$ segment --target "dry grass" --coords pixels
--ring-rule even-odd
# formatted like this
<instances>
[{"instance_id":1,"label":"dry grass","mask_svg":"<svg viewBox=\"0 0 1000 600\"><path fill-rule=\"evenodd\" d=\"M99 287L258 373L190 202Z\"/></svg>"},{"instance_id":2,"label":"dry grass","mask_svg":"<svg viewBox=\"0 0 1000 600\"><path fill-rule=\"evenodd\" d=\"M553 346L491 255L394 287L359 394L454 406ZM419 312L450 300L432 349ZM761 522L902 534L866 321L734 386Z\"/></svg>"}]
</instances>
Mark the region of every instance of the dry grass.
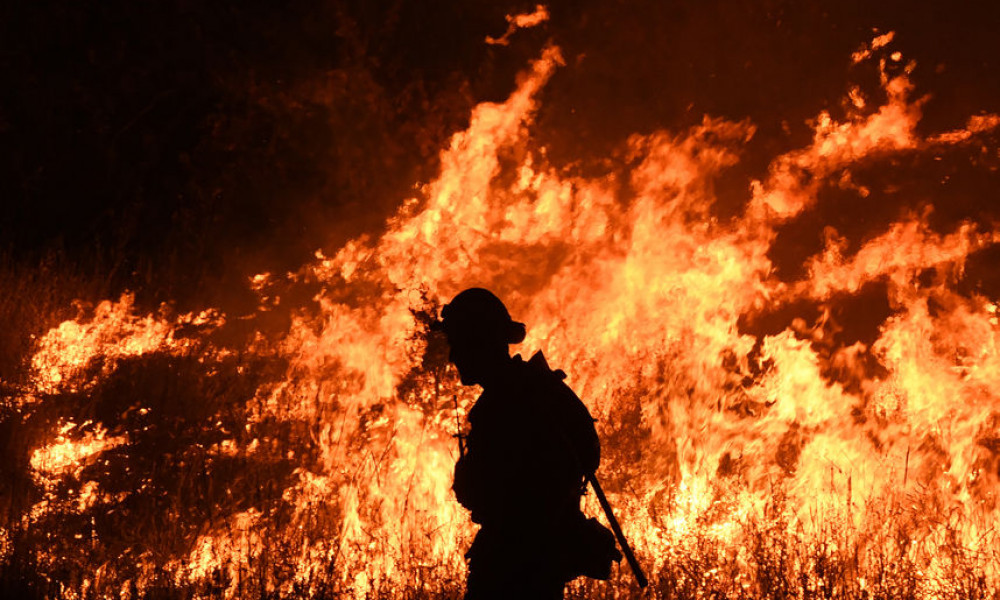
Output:
<instances>
[{"instance_id":1,"label":"dry grass","mask_svg":"<svg viewBox=\"0 0 1000 600\"><path fill-rule=\"evenodd\" d=\"M260 424L269 439L250 458L244 452L229 456L211 450L224 438L234 438L241 449L251 442L244 426L259 387L284 377L288 368L279 357L244 352L247 336L231 331L202 338L183 354L157 353L122 361L85 393L55 393L26 408L17 403L32 338L67 315L70 294L86 297L106 291L47 266L34 273L0 269L7 293L0 305L0 318L7 328L0 354L5 392L1 421L4 539L0 537L0 598L144 598L169 600L195 598L339 598L356 596L355 582L342 578L339 554L296 583L288 584L299 567L298 548L324 540L335 542L341 516L333 505L313 506L293 524L293 509L283 497L296 468L317 461L314 438L321 423L293 419ZM1000 544L986 539L975 552L947 533L962 528L946 508L934 505L932 496L915 494L880 499L865 506L867 529L859 530L832 515L808 532L791 520L780 491L775 492L763 513L739 522L732 543L719 541L707 522L661 556L640 556L650 571L650 589L641 595L623 563L610 582L576 581L567 589L567 598L762 599L901 600L931 598L999 600L1000 593L989 575L1000 572ZM106 451L47 490L31 475L30 453L54 437L65 416L102 423L110 435L128 433L128 445ZM464 573L428 562L421 546L373 536L370 548L391 553L404 572L400 582L372 584L362 598L442 599L461 598ZM261 542L222 559L205 576L194 580L178 576L177 565L190 556L201 534L227 532L234 538L247 534L234 523L238 515L252 509L262 516L250 530ZM73 506L88 481L98 481L104 498L82 509ZM220 358L209 351L221 345L237 350ZM50 509L31 517L32 508L47 500Z\"/></svg>"}]
</instances>

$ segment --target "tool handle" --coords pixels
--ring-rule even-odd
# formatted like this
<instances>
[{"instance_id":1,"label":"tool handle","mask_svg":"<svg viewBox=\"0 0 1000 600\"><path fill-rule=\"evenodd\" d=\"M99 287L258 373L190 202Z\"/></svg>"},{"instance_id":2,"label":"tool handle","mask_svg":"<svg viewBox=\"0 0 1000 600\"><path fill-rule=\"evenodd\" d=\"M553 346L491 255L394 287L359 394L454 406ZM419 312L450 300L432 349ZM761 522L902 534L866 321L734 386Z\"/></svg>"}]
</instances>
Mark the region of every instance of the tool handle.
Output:
<instances>
[{"instance_id":1,"label":"tool handle","mask_svg":"<svg viewBox=\"0 0 1000 600\"><path fill-rule=\"evenodd\" d=\"M648 584L648 580L637 560L634 553L627 540L596 477L595 473L591 473L586 476L587 481L590 483L607 518L612 530L633 573L640 588L642 589L646 588Z\"/></svg>"}]
</instances>

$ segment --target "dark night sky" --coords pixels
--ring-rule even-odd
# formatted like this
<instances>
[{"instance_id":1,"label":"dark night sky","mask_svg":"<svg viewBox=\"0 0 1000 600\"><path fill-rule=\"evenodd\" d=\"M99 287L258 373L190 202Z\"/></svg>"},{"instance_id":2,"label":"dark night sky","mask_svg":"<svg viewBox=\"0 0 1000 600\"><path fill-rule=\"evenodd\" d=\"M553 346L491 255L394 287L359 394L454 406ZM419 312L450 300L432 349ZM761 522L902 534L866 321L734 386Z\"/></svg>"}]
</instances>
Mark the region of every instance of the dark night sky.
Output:
<instances>
[{"instance_id":1,"label":"dark night sky","mask_svg":"<svg viewBox=\"0 0 1000 600\"><path fill-rule=\"evenodd\" d=\"M930 132L961 125L970 114L1000 111L1000 3L902 2L703 1L553 2L551 22L536 30L519 32L509 47L487 46L482 39L505 31L504 14L530 10L534 3L452 0L432 3L325 0L193 2L189 0L78 2L59 0L5 4L0 18L0 137L3 205L0 217L2 248L14 263L29 264L52 252L75 264L101 264L111 288L148 289L152 297L217 301L220 283L258 270L296 268L318 247L336 248L346 237L374 230L416 183L433 178L437 151L465 122L475 102L502 99L512 89L514 76L551 38L569 59L544 92L537 134L555 164L586 164L616 150L630 133L687 127L706 114L753 121L760 128L743 162L719 188L733 211L745 200L747 177L760 177L770 157L808 141L807 120L825 108L835 114L850 83L874 89L874 72L850 67L850 53L873 37L873 28L897 31L895 47L919 65L913 77L920 93L930 94L923 125ZM982 189L996 180L967 183Z\"/></svg>"},{"instance_id":2,"label":"dark night sky","mask_svg":"<svg viewBox=\"0 0 1000 600\"><path fill-rule=\"evenodd\" d=\"M421 183L435 178L438 154L480 101L503 101L514 88L516 77L550 40L561 47L566 61L542 91L533 135L554 167L589 176L622 166L627 137L662 129L681 132L708 116L753 121L758 132L716 183L718 219L737 217L750 195L749 180L764 178L770 160L811 141L810 119L825 110L842 119L846 92L857 84L879 104L878 71L872 64L851 65L851 54L881 31L896 31L892 48L914 62L917 95L925 95L923 133L959 128L971 115L1000 112L1000 1L827 0L552 0L550 23L514 34L510 46L489 46L483 39L506 31L505 14L533 11L536 1L486 0L15 0L0 6L0 312L0 480L20 482L0 496L0 512L26 516L45 491L36 485L28 453L55 439L66 415L99 428L129 440L87 469L122 468L93 476L118 510L103 501L31 527L47 553L74 546L88 559L134 563L143 543L170 559L189 556L199 535L258 505L273 523L288 523L281 498L324 447L313 436L332 414L352 414L359 433L384 412L381 402L357 411L337 398L366 376L330 353L302 372L292 355L254 351L256 334L288 331L291 312L314 296L313 284L297 284L278 309L240 320L258 307L246 276L263 271L296 270L320 248L331 254L352 236L379 232L384 220ZM949 233L966 220L1000 232L1000 132L984 133L982 156L974 144L939 153L896 151L849 166L852 180L873 190L865 199L852 190L821 189L815 206L778 228L769 256L777 278L794 282L803 276L803 258L822 250L824 227L833 226L849 243L848 253L907 214L933 204L930 227ZM218 307L230 319L202 348L89 360L86 368L108 371L93 388L25 397L38 335L93 301L117 297L124 289L137 292L136 313ZM832 353L860 341L870 348L893 309L885 279L822 303L805 298L740 317L740 332L764 339L803 318L827 338L810 337L827 380L860 387L856 367L840 373ZM300 376L330 378L316 390L316 421L253 416L263 441L244 477L243 458L212 463L220 440L246 430L261 397L301 400ZM971 255L957 288L1000 298L1000 245ZM420 367L399 380L400 403L408 387L431 375ZM945 452L930 435L923 445L938 470ZM883 366L871 351L864 367L874 379ZM89 479L78 472L65 485L80 486ZM328 328L326 316L303 322ZM654 355L660 371L675 363ZM320 410L320 390L331 400Z\"/></svg>"}]
</instances>

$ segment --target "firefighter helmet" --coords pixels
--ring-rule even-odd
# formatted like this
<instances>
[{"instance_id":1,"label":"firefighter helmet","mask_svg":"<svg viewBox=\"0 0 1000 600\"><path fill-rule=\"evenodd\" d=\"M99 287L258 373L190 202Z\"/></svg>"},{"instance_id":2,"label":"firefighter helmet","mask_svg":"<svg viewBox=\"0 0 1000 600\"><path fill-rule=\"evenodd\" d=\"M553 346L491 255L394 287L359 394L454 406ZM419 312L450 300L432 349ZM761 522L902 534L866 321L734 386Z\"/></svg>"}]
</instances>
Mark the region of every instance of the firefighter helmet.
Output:
<instances>
[{"instance_id":1,"label":"firefighter helmet","mask_svg":"<svg viewBox=\"0 0 1000 600\"><path fill-rule=\"evenodd\" d=\"M479 340L502 340L508 344L517 344L524 340L526 333L525 324L513 321L504 303L491 292L482 288L470 288L461 292L449 303L442 308L441 317L438 327L451 337L460 337Z\"/></svg>"}]
</instances>

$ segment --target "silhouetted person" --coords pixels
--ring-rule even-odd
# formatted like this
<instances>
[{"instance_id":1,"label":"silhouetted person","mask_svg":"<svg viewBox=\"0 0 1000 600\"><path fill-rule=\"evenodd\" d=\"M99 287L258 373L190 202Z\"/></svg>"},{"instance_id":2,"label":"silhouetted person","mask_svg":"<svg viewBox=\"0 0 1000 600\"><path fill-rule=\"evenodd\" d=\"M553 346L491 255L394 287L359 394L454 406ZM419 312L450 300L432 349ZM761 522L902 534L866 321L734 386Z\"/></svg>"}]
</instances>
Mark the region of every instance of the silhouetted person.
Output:
<instances>
[{"instance_id":1,"label":"silhouetted person","mask_svg":"<svg viewBox=\"0 0 1000 600\"><path fill-rule=\"evenodd\" d=\"M471 426L465 451L456 465L453 489L459 502L470 511L472 520L482 526L466 556L470 562L465 600L562 598L565 583L581 574L607 579L611 561L620 559L612 534L593 519L585 519L579 508L586 473L596 470L600 459L599 442L590 413L576 395L563 383L564 373L550 369L540 351L526 362L519 356L510 357L508 345L523 341L526 326L512 320L504 304L493 293L479 287L462 291L442 311L441 329L445 332L450 346L449 360L456 365L463 385L481 384L483 392L467 416Z\"/></svg>"}]
</instances>

